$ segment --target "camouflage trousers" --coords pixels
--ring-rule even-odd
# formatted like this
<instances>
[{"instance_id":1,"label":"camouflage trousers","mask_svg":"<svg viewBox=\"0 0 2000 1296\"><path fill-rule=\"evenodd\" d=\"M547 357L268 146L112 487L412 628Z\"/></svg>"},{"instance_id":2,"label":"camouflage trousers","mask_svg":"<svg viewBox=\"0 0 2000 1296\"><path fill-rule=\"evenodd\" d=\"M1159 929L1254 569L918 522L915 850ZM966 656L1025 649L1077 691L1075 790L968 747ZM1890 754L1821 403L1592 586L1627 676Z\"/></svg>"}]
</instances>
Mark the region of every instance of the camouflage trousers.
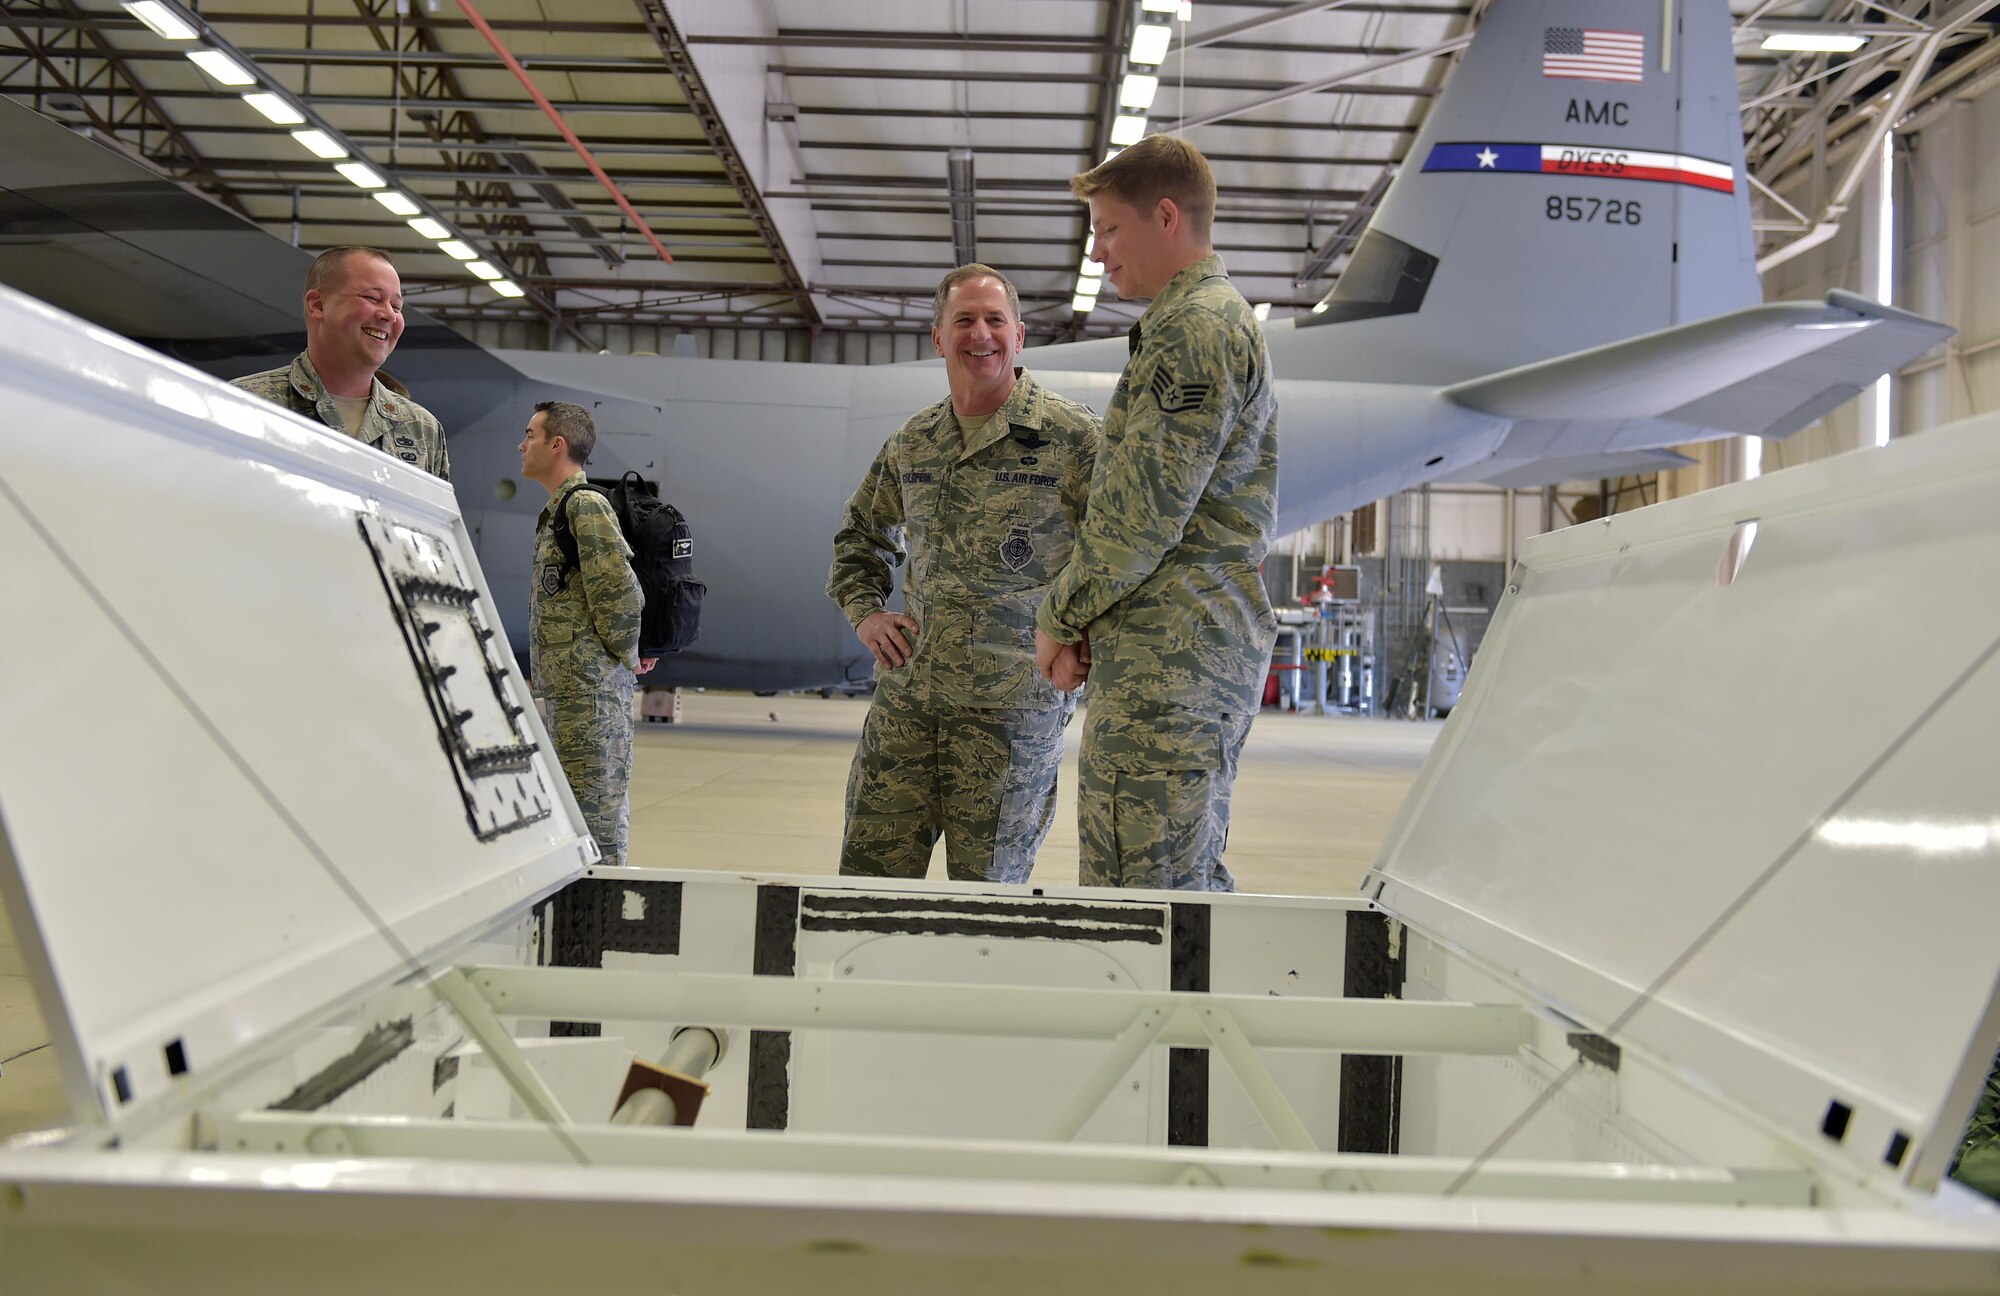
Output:
<instances>
[{"instance_id":1,"label":"camouflage trousers","mask_svg":"<svg viewBox=\"0 0 2000 1296\"><path fill-rule=\"evenodd\" d=\"M840 874L911 879L924 877L937 839L946 839L947 875L951 880L1025 883L1053 819L1064 728L1073 708L1067 705L1029 710L962 708L908 708L878 699L869 711L849 776Z\"/></svg>"},{"instance_id":2,"label":"camouflage trousers","mask_svg":"<svg viewBox=\"0 0 2000 1296\"><path fill-rule=\"evenodd\" d=\"M1950 1171L1953 1177L2000 1202L2000 1053L1996 1053L1993 1066L1964 1135Z\"/></svg>"},{"instance_id":3,"label":"camouflage trousers","mask_svg":"<svg viewBox=\"0 0 2000 1296\"><path fill-rule=\"evenodd\" d=\"M1239 757L1253 717L1212 717L1166 708L1127 708L1100 701L1087 706L1079 765L1078 824L1082 885L1233 892L1236 885L1222 858L1228 834L1231 795Z\"/></svg>"},{"instance_id":4,"label":"camouflage trousers","mask_svg":"<svg viewBox=\"0 0 2000 1296\"><path fill-rule=\"evenodd\" d=\"M547 695L548 730L558 759L606 865L624 864L628 838L628 795L633 745L632 703L635 678L629 670L616 669L598 692L573 694L564 693Z\"/></svg>"}]
</instances>

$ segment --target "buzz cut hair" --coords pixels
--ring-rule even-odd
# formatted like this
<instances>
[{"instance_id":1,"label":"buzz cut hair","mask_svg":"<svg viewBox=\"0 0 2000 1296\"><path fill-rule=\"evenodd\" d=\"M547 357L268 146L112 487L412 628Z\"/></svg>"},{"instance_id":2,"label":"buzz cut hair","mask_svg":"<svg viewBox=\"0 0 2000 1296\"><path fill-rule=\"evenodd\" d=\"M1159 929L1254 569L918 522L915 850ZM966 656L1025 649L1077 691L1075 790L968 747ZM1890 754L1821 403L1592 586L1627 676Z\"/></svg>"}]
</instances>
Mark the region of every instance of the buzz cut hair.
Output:
<instances>
[{"instance_id":1,"label":"buzz cut hair","mask_svg":"<svg viewBox=\"0 0 2000 1296\"><path fill-rule=\"evenodd\" d=\"M1192 143L1174 136L1154 133L1093 168L1071 178L1072 195L1084 201L1099 193L1106 193L1142 212L1150 212L1162 198L1173 201L1188 225L1190 233L1204 243L1210 239L1216 203L1216 185L1208 161Z\"/></svg>"},{"instance_id":2,"label":"buzz cut hair","mask_svg":"<svg viewBox=\"0 0 2000 1296\"><path fill-rule=\"evenodd\" d=\"M365 255L373 257L394 269L394 263L387 252L371 247L356 245L333 247L321 253L310 264L305 281L305 292L319 291L324 293L338 286L343 276L343 269L347 258L353 255Z\"/></svg>"},{"instance_id":3,"label":"buzz cut hair","mask_svg":"<svg viewBox=\"0 0 2000 1296\"><path fill-rule=\"evenodd\" d=\"M569 460L580 466L588 464L595 447L596 435L594 421L587 410L573 403L558 401L543 401L536 404L535 411L546 415L544 425L545 434L550 438L559 437L565 439Z\"/></svg>"},{"instance_id":4,"label":"buzz cut hair","mask_svg":"<svg viewBox=\"0 0 2000 1296\"><path fill-rule=\"evenodd\" d=\"M975 262L960 266L947 273L940 282L934 296L933 331L941 330L948 297L955 287L970 280L980 278L992 278L1001 284L1005 291L1009 311L1016 322L1021 318L1020 306L1017 289L1006 276L989 266Z\"/></svg>"}]
</instances>

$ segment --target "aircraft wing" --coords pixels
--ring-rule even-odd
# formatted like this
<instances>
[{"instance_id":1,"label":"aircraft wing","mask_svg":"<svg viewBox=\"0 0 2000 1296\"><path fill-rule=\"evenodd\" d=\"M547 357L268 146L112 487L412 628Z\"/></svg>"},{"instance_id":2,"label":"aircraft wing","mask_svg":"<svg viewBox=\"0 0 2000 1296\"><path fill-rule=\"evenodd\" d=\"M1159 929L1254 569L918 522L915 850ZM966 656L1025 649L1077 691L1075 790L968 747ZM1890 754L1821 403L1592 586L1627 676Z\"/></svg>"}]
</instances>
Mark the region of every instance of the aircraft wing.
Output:
<instances>
[{"instance_id":1,"label":"aircraft wing","mask_svg":"<svg viewBox=\"0 0 2000 1296\"><path fill-rule=\"evenodd\" d=\"M1868 384L1929 350L1956 331L1941 324L1840 290L1821 301L1766 304L1449 386L1442 395L1462 407L1514 421L1495 459L1518 460L1603 455L1736 435L1788 436L1857 395Z\"/></svg>"}]
</instances>

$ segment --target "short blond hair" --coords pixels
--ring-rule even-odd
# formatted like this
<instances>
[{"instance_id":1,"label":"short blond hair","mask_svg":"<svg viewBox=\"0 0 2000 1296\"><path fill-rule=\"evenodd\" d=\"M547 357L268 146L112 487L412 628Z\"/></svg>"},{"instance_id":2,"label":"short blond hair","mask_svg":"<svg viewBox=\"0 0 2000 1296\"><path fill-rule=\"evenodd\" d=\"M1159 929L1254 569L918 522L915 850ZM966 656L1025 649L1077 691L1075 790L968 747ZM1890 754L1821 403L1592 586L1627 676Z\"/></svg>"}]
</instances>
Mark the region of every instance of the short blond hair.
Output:
<instances>
[{"instance_id":1,"label":"short blond hair","mask_svg":"<svg viewBox=\"0 0 2000 1296\"><path fill-rule=\"evenodd\" d=\"M1152 134L1088 171L1072 176L1071 192L1082 201L1104 191L1140 211L1151 210L1162 198L1174 201L1195 237L1205 241L1210 237L1216 202L1216 188L1212 171L1204 155L1188 141L1170 135Z\"/></svg>"}]
</instances>

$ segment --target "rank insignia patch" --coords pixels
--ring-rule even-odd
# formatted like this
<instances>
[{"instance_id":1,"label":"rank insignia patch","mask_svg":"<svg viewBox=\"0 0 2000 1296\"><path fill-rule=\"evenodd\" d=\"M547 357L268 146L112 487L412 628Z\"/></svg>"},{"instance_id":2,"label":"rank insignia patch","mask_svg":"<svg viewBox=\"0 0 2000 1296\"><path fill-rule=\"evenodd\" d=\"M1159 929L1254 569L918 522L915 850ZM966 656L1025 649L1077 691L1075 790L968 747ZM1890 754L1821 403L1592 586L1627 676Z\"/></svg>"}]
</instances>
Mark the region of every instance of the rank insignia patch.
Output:
<instances>
[{"instance_id":1,"label":"rank insignia patch","mask_svg":"<svg viewBox=\"0 0 2000 1296\"><path fill-rule=\"evenodd\" d=\"M1021 525L1010 528L999 548L1001 560L1010 571L1019 572L1026 567L1033 557L1033 544L1027 529Z\"/></svg>"},{"instance_id":2,"label":"rank insignia patch","mask_svg":"<svg viewBox=\"0 0 2000 1296\"><path fill-rule=\"evenodd\" d=\"M1185 413L1199 408L1206 402L1213 384L1203 383L1179 383L1170 378L1164 369L1156 370L1149 384L1149 388L1162 412L1169 414Z\"/></svg>"}]
</instances>

